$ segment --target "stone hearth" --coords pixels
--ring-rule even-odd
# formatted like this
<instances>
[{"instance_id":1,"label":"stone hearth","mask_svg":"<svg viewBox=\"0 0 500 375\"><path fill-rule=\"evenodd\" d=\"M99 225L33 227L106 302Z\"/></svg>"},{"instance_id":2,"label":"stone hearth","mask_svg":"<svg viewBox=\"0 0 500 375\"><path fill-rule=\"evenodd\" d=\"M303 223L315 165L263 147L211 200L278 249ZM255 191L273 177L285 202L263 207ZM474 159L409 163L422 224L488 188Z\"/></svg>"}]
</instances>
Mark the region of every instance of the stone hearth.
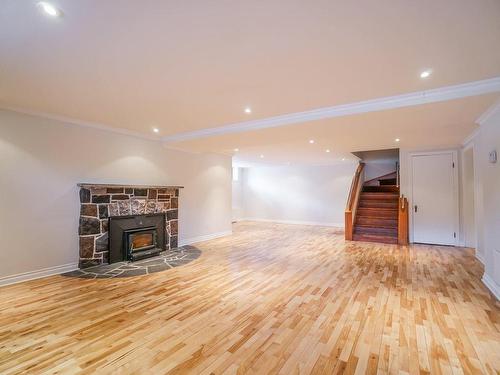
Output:
<instances>
[{"instance_id":1,"label":"stone hearth","mask_svg":"<svg viewBox=\"0 0 500 375\"><path fill-rule=\"evenodd\" d=\"M184 246L179 248L166 251L158 256L134 262L127 261L110 264L104 264L73 271L63 274L64 276L91 279L116 278L120 278L138 276L159 272L184 265L196 259L201 255L201 251L197 248L193 246Z\"/></svg>"},{"instance_id":2,"label":"stone hearth","mask_svg":"<svg viewBox=\"0 0 500 375\"><path fill-rule=\"evenodd\" d=\"M109 217L158 213L165 213L166 243L165 250L178 248L178 222L179 190L182 186L138 186L116 185L86 184L79 184L80 190L79 246L79 263L80 269L107 263L109 254L108 239Z\"/></svg>"}]
</instances>

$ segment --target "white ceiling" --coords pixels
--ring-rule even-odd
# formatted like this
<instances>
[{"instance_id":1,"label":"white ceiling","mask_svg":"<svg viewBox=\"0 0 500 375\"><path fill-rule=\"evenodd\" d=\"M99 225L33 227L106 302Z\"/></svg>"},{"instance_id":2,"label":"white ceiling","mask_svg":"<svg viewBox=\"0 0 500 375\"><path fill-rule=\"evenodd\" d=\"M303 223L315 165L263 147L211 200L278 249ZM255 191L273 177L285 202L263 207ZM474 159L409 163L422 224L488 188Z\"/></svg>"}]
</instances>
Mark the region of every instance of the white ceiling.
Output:
<instances>
[{"instance_id":1,"label":"white ceiling","mask_svg":"<svg viewBox=\"0 0 500 375\"><path fill-rule=\"evenodd\" d=\"M52 0L65 14L60 19L52 19L42 15L33 0L3 0L0 9L0 107L44 113L135 132L152 137L152 127L160 128L159 137L317 108L436 88L500 76L500 2L492 0L350 1L317 0L247 1L222 0L206 1ZM315 128L316 137L334 137L325 141L340 154L376 143L390 147L395 133L400 133L403 143L410 137L420 139L429 147L456 145L473 129L475 117L496 99L495 94L456 101L319 121L257 132L258 136L239 134L181 143L175 147L221 152L238 144L242 154L250 159L264 152L278 161L296 157L307 162L324 163L323 157L309 156L309 149L292 145ZM433 75L424 81L418 74L425 68L433 68ZM349 140L353 133L342 133L347 129L357 129L356 142ZM243 113L245 106L252 106L251 115ZM436 136L423 138L425 132Z\"/></svg>"}]
</instances>

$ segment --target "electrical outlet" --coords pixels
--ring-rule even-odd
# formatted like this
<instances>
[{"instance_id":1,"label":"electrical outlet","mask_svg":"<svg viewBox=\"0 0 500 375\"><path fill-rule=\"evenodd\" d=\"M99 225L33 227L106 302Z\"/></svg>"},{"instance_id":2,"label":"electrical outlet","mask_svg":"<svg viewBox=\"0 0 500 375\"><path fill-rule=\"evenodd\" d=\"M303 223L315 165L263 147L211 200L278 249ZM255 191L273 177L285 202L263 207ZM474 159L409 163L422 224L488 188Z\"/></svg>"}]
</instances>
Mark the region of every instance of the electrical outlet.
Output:
<instances>
[{"instance_id":1,"label":"electrical outlet","mask_svg":"<svg viewBox=\"0 0 500 375\"><path fill-rule=\"evenodd\" d=\"M494 150L489 153L489 162L492 163L496 163L497 161L497 154L496 150Z\"/></svg>"}]
</instances>

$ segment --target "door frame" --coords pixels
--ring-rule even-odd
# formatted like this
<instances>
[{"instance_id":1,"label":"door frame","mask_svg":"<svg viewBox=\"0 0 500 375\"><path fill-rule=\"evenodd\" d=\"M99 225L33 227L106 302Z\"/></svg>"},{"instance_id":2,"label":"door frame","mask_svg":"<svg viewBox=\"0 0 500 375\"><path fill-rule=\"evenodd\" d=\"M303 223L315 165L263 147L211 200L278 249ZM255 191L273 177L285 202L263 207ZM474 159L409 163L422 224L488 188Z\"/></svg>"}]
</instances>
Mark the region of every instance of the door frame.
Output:
<instances>
[{"instance_id":1,"label":"door frame","mask_svg":"<svg viewBox=\"0 0 500 375\"><path fill-rule=\"evenodd\" d=\"M476 249L477 254L478 241L477 224L477 210L476 205L478 204L477 191L478 187L476 185L476 157L474 143L470 142L463 147L460 151L461 165L460 173L461 199L462 197L461 206L462 208L460 220L461 220L461 225L462 237L460 242L460 246L466 247L468 242L467 235L465 228L465 218L464 214L465 200L466 199L465 194L465 173L466 175L465 166L465 160L464 160L466 152L471 152L473 160L472 168L473 186L473 200L474 208L473 212L474 216L474 234L473 238L474 246L473 248Z\"/></svg>"},{"instance_id":2,"label":"door frame","mask_svg":"<svg viewBox=\"0 0 500 375\"><path fill-rule=\"evenodd\" d=\"M454 242L449 244L452 246L458 246L460 234L459 229L460 222L459 217L459 200L458 171L459 167L458 162L458 154L457 150L442 150L438 151L418 152L410 152L409 155L410 169L409 178L409 182L411 198L411 217L410 215L411 223L411 236L410 241L413 242L415 226L414 213L413 176L413 158L419 156L431 156L436 155L451 154L453 162L455 166L453 169L453 203L454 201L453 223L455 235Z\"/></svg>"}]
</instances>

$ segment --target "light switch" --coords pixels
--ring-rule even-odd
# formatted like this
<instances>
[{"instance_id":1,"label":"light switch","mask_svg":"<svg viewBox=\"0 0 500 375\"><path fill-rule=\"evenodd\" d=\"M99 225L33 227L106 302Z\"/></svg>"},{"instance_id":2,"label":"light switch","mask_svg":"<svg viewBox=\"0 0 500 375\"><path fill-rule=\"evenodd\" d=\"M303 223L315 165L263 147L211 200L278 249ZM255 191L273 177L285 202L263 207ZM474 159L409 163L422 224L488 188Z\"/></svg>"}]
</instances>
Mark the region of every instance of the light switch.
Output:
<instances>
[{"instance_id":1,"label":"light switch","mask_svg":"<svg viewBox=\"0 0 500 375\"><path fill-rule=\"evenodd\" d=\"M496 150L494 150L489 153L489 162L492 163L496 163L497 161L497 154Z\"/></svg>"}]
</instances>

